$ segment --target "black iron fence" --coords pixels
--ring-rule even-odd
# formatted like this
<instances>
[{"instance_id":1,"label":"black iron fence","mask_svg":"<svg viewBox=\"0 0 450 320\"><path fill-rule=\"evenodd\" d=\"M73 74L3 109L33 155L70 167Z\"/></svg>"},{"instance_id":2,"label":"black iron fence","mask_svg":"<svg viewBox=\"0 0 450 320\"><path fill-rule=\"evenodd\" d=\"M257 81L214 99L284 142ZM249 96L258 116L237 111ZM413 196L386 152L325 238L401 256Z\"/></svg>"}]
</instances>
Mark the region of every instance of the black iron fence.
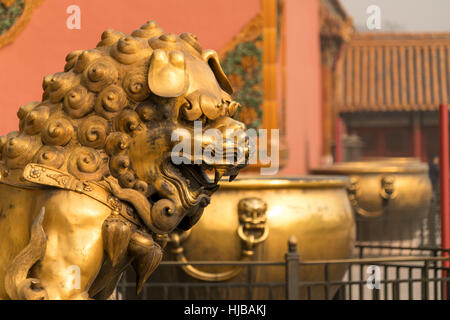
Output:
<instances>
[{"instance_id":1,"label":"black iron fence","mask_svg":"<svg viewBox=\"0 0 450 320\"><path fill-rule=\"evenodd\" d=\"M199 261L186 263L173 261L162 261L156 275L165 275L167 280L161 281L159 276L151 276L139 297L135 293L134 273L127 272L118 287L117 298L124 299L288 299L387 300L405 299L428 300L440 300L449 298L447 291L449 276L447 264L450 258L441 256L450 252L437 248L418 248L395 246L357 245L357 258L351 259L316 261L301 261L295 241L290 241L284 261ZM223 282L206 282L187 277L182 282L176 275L182 273L181 266L188 265L203 267L240 267L244 270L238 278ZM384 256L373 257L376 249Z\"/></svg>"}]
</instances>

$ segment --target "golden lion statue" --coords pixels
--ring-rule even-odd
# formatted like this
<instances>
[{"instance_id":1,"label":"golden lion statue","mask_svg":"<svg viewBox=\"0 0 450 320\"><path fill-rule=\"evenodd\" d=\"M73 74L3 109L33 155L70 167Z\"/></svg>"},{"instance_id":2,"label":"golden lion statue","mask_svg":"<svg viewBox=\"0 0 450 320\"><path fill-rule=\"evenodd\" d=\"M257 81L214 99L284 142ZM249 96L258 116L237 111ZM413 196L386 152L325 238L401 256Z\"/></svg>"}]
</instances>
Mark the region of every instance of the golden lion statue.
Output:
<instances>
[{"instance_id":1,"label":"golden lion statue","mask_svg":"<svg viewBox=\"0 0 450 320\"><path fill-rule=\"evenodd\" d=\"M67 55L64 71L44 77L42 101L28 104L19 108L19 131L0 138L0 299L106 299L111 296L123 272L130 264L136 272L138 292L159 263L168 233L176 228L187 230L198 221L223 175L233 178L245 164L238 162L215 164L201 158L194 162L175 164L170 156L176 142L171 137L178 128L193 133L195 120L201 121L203 130L214 128L223 134L228 148L233 134L244 135L245 125L232 119L239 105L231 99L232 89L214 51L202 49L194 34L184 33L179 36L164 33L154 21L149 21L130 35L111 30L105 31L95 49L73 51ZM212 142L209 138L190 137L204 149ZM242 148L236 142L232 147L232 153L242 151L248 160L248 145ZM215 174L214 182L208 178L207 172Z\"/></svg>"}]
</instances>

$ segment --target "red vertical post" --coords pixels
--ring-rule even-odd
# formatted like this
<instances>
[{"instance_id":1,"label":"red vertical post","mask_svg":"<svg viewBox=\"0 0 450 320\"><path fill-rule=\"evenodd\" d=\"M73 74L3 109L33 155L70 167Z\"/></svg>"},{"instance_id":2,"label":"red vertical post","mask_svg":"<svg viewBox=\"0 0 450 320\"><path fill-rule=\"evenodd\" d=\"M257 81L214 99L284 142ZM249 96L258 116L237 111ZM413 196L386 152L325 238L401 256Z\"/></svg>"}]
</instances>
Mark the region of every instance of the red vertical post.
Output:
<instances>
[{"instance_id":1,"label":"red vertical post","mask_svg":"<svg viewBox=\"0 0 450 320\"><path fill-rule=\"evenodd\" d=\"M448 106L445 104L441 104L439 110L439 120L440 142L440 194L441 216L441 247L444 249L450 249L450 221L449 192L449 137L448 114ZM443 266L447 268L450 266L449 261L444 261ZM443 252L443 257L448 257L448 253ZM447 273L444 269L443 276L446 277Z\"/></svg>"},{"instance_id":2,"label":"red vertical post","mask_svg":"<svg viewBox=\"0 0 450 320\"><path fill-rule=\"evenodd\" d=\"M343 122L341 117L337 116L336 118L335 127L335 162L342 162L343 158L343 147L342 143L343 129Z\"/></svg>"}]
</instances>

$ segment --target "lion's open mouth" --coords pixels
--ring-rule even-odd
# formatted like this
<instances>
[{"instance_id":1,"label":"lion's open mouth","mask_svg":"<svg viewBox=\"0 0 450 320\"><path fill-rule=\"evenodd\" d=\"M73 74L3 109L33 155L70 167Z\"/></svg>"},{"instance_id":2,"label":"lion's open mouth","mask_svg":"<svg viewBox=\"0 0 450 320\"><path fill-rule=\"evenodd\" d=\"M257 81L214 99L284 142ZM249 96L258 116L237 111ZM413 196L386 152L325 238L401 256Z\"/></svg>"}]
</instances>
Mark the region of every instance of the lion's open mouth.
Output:
<instances>
[{"instance_id":1,"label":"lion's open mouth","mask_svg":"<svg viewBox=\"0 0 450 320\"><path fill-rule=\"evenodd\" d=\"M177 166L178 170L183 177L186 181L190 189L196 191L201 189L213 192L217 189L217 182L210 179L207 172L214 169L210 166L203 164L198 165L194 164L185 164L183 165Z\"/></svg>"},{"instance_id":2,"label":"lion's open mouth","mask_svg":"<svg viewBox=\"0 0 450 320\"><path fill-rule=\"evenodd\" d=\"M197 190L201 189L211 191L213 192L217 190L217 186L223 176L228 176L230 181L234 180L234 179L242 166L218 165L211 165L204 163L196 165L197 164L188 164L176 165L172 163L172 164L183 178L185 179L191 190Z\"/></svg>"},{"instance_id":3,"label":"lion's open mouth","mask_svg":"<svg viewBox=\"0 0 450 320\"><path fill-rule=\"evenodd\" d=\"M219 187L218 183L223 176L230 176L230 180L234 179L240 168L239 166L232 166L228 165L224 166L218 165L210 165L205 163L197 164L174 164L170 158L163 163L161 172L168 182L176 186L180 193L184 206L189 207L196 205L202 198L211 196Z\"/></svg>"}]
</instances>

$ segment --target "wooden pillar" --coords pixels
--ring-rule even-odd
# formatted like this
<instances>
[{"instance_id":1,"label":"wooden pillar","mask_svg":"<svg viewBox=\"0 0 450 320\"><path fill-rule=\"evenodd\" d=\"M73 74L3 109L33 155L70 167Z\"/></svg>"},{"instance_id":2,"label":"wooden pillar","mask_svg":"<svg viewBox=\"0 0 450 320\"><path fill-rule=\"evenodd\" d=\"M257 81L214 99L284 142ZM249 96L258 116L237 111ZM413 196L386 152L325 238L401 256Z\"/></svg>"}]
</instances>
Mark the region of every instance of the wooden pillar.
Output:
<instances>
[{"instance_id":1,"label":"wooden pillar","mask_svg":"<svg viewBox=\"0 0 450 320\"><path fill-rule=\"evenodd\" d=\"M337 162L342 162L343 160L343 139L344 129L343 120L339 115L336 117L335 124L335 157L334 161Z\"/></svg>"},{"instance_id":2,"label":"wooden pillar","mask_svg":"<svg viewBox=\"0 0 450 320\"><path fill-rule=\"evenodd\" d=\"M444 249L450 249L450 217L449 194L449 134L448 111L448 106L442 103L439 110L439 119L440 141L440 194L441 216L441 247ZM450 264L448 260L443 261L443 268L449 268ZM445 257L449 257L448 253L444 251L442 254ZM447 276L446 270L443 270L443 277Z\"/></svg>"},{"instance_id":3,"label":"wooden pillar","mask_svg":"<svg viewBox=\"0 0 450 320\"><path fill-rule=\"evenodd\" d=\"M263 112L262 127L269 130L267 134L270 134L270 129L279 129L277 99L277 47L277 0L261 0L262 10L262 17L263 27L262 31L263 35L263 78L262 82L263 90Z\"/></svg>"},{"instance_id":4,"label":"wooden pillar","mask_svg":"<svg viewBox=\"0 0 450 320\"><path fill-rule=\"evenodd\" d=\"M331 158L332 145L333 141L333 116L331 103L332 97L332 71L330 66L322 63L322 123L323 145L322 156L326 159Z\"/></svg>"},{"instance_id":5,"label":"wooden pillar","mask_svg":"<svg viewBox=\"0 0 450 320\"><path fill-rule=\"evenodd\" d=\"M386 131L385 131L381 128L377 128L375 133L377 137L377 152L376 156L380 156L382 157L387 156L386 151Z\"/></svg>"},{"instance_id":6,"label":"wooden pillar","mask_svg":"<svg viewBox=\"0 0 450 320\"><path fill-rule=\"evenodd\" d=\"M413 139L413 156L419 159L422 159L422 142L421 121L421 115L422 114L414 112L416 113L413 113L412 121Z\"/></svg>"},{"instance_id":7,"label":"wooden pillar","mask_svg":"<svg viewBox=\"0 0 450 320\"><path fill-rule=\"evenodd\" d=\"M272 149L271 142L282 144L282 141L272 141L271 134L271 129L280 129L278 104L277 83L277 15L278 13L277 0L261 0L262 45L262 86L263 90L262 115L262 122L260 129L267 129L267 141L260 143L259 137L257 142L258 150L265 147L268 156ZM251 164L244 170L251 171L258 170L271 164L262 163L258 157L258 164ZM281 152L279 161L287 159L285 145L279 146ZM279 140L283 140L282 136Z\"/></svg>"}]
</instances>

